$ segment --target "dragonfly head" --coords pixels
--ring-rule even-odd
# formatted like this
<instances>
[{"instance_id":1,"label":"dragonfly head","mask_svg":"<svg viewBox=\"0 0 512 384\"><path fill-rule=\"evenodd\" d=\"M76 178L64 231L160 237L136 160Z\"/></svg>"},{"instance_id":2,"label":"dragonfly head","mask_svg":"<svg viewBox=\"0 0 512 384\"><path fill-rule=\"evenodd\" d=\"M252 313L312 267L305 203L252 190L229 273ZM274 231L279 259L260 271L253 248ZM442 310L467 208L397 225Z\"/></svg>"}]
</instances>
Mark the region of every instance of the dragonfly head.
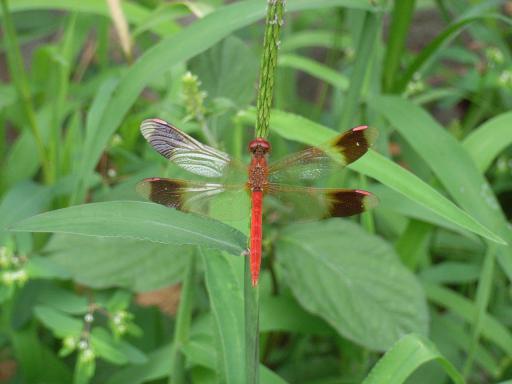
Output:
<instances>
[{"instance_id":1,"label":"dragonfly head","mask_svg":"<svg viewBox=\"0 0 512 384\"><path fill-rule=\"evenodd\" d=\"M248 147L249 151L253 154L260 154L264 155L270 152L271 151L271 147L270 143L266 140L262 138L256 138L250 142Z\"/></svg>"}]
</instances>

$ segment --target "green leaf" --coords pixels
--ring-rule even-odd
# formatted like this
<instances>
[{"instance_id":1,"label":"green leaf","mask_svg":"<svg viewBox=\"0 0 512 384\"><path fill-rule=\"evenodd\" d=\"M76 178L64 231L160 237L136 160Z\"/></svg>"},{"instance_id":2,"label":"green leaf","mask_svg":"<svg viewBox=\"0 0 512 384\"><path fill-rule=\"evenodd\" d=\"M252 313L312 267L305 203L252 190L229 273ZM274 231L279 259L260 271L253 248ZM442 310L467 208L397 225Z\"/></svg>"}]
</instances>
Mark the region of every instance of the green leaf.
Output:
<instances>
[{"instance_id":1,"label":"green leaf","mask_svg":"<svg viewBox=\"0 0 512 384\"><path fill-rule=\"evenodd\" d=\"M173 345L166 345L150 353L147 357L147 362L143 364L132 365L118 371L109 378L106 382L106 384L123 384L127 383L136 384L140 384L168 376L171 363L170 358L172 354Z\"/></svg>"},{"instance_id":2,"label":"green leaf","mask_svg":"<svg viewBox=\"0 0 512 384\"><path fill-rule=\"evenodd\" d=\"M392 13L386 52L383 64L383 68L384 72L383 77L383 83L385 90L391 89L395 79L395 76L399 73L400 59L404 56L403 53L406 40L408 36L408 32L413 16L416 4L416 0L398 0L394 2Z\"/></svg>"},{"instance_id":3,"label":"green leaf","mask_svg":"<svg viewBox=\"0 0 512 384\"><path fill-rule=\"evenodd\" d=\"M504 245L503 239L512 244L512 232L509 228L496 198L493 194L488 183L462 145L446 130L437 123L426 111L407 100L392 96L380 96L370 100L369 105L389 120L392 124L435 174L454 200L478 221L473 220L471 231ZM504 246L498 246L498 260L510 279L512 279L512 248ZM480 231L475 231L477 223Z\"/></svg>"},{"instance_id":4,"label":"green leaf","mask_svg":"<svg viewBox=\"0 0 512 384\"><path fill-rule=\"evenodd\" d=\"M255 83L258 70L258 61L252 50L241 40L234 37L229 37L189 62L189 67L193 74L197 75L202 83L200 88L206 91L209 99L220 98L226 98L231 100L239 106L245 106L250 103L254 96L253 84Z\"/></svg>"},{"instance_id":5,"label":"green leaf","mask_svg":"<svg viewBox=\"0 0 512 384\"><path fill-rule=\"evenodd\" d=\"M429 300L448 309L470 323L474 322L476 315L478 309L474 303L462 296L446 288L425 282L424 287ZM481 332L482 336L502 348L508 355L512 356L512 335L506 327L489 314L484 314L481 320L482 324Z\"/></svg>"},{"instance_id":6,"label":"green leaf","mask_svg":"<svg viewBox=\"0 0 512 384\"><path fill-rule=\"evenodd\" d=\"M83 327L83 322L52 308L43 306L37 306L34 310L35 315L56 335L63 338L69 336L79 336Z\"/></svg>"},{"instance_id":7,"label":"green leaf","mask_svg":"<svg viewBox=\"0 0 512 384\"><path fill-rule=\"evenodd\" d=\"M404 383L407 378L418 368L422 365L433 360L438 362L452 379L455 384L462 384L465 382L463 378L453 365L445 358L440 353L435 346L427 339L418 335L412 334L404 337L397 342L379 361L374 367L362 384L389 384L387 383L399 384Z\"/></svg>"},{"instance_id":8,"label":"green leaf","mask_svg":"<svg viewBox=\"0 0 512 384\"><path fill-rule=\"evenodd\" d=\"M305 311L292 297L284 296L269 296L261 299L261 309L260 328L262 332L277 331L294 333L298 333L306 335L333 335L333 330L324 320Z\"/></svg>"},{"instance_id":9,"label":"green leaf","mask_svg":"<svg viewBox=\"0 0 512 384\"><path fill-rule=\"evenodd\" d=\"M64 269L57 264L46 257L30 257L28 261L25 265L26 270L31 278L50 279L56 278L61 279L70 279L70 274Z\"/></svg>"},{"instance_id":10,"label":"green leaf","mask_svg":"<svg viewBox=\"0 0 512 384\"><path fill-rule=\"evenodd\" d=\"M425 298L421 287L413 275L400 262L392 247L378 237L370 234L351 222L339 219L332 219L322 222L293 225L285 229L278 240L276 248L278 262L284 278L301 305L309 311L324 319L344 337L373 350L386 350L403 335L411 332L426 334L428 327L428 314Z\"/></svg>"},{"instance_id":11,"label":"green leaf","mask_svg":"<svg viewBox=\"0 0 512 384\"><path fill-rule=\"evenodd\" d=\"M185 213L156 204L151 203L124 201L86 204L48 212L29 218L9 228L13 231L30 232L51 232L103 237L117 237L143 240L166 244L181 245L194 245L220 249L227 251L235 255L240 255L246 246L245 236L236 230L222 223L200 216Z\"/></svg>"},{"instance_id":12,"label":"green leaf","mask_svg":"<svg viewBox=\"0 0 512 384\"><path fill-rule=\"evenodd\" d=\"M113 238L98 238L93 241L88 237L59 234L55 234L45 248L53 262L70 274L75 281L88 286L97 288L118 287L124 287L139 292L154 290L178 282L181 278L188 259L194 251L193 247L187 246L171 247L167 245L136 240Z\"/></svg>"},{"instance_id":13,"label":"green leaf","mask_svg":"<svg viewBox=\"0 0 512 384\"><path fill-rule=\"evenodd\" d=\"M51 200L52 194L52 190L29 181L18 184L7 193L3 198L0 204L0 243L2 237L5 236L7 227L12 224L20 220L33 215L45 209Z\"/></svg>"},{"instance_id":14,"label":"green leaf","mask_svg":"<svg viewBox=\"0 0 512 384\"><path fill-rule=\"evenodd\" d=\"M349 79L337 71L330 68L318 62L308 58L297 55L289 54L279 56L278 62L279 66L291 68L302 71L327 83L341 90L347 90L349 83Z\"/></svg>"},{"instance_id":15,"label":"green leaf","mask_svg":"<svg viewBox=\"0 0 512 384\"><path fill-rule=\"evenodd\" d=\"M496 19L511 23L510 19L498 14L483 14L475 16L481 7L486 5L479 4L479 5L472 8L464 15L452 23L425 47L417 56L414 60L407 68L404 75L399 80L394 88L394 92L398 93L403 91L416 73L419 73L433 58L439 51L443 47L447 44L459 33L463 31L465 27L474 22L487 19Z\"/></svg>"},{"instance_id":16,"label":"green leaf","mask_svg":"<svg viewBox=\"0 0 512 384\"><path fill-rule=\"evenodd\" d=\"M142 364L147 362L146 356L139 350L130 344L123 340L117 340L104 329L103 328L95 327L91 334L91 343L93 350L97 356L100 356L104 359L114 364L126 364L124 363Z\"/></svg>"},{"instance_id":17,"label":"green leaf","mask_svg":"<svg viewBox=\"0 0 512 384\"><path fill-rule=\"evenodd\" d=\"M489 167L494 159L505 149L512 144L512 112L506 112L487 121L478 128L470 133L464 140L463 145L476 164L479 170L483 172Z\"/></svg>"},{"instance_id":18,"label":"green leaf","mask_svg":"<svg viewBox=\"0 0 512 384\"><path fill-rule=\"evenodd\" d=\"M215 359L214 355L216 350L211 345L205 344L206 340L200 339L202 340L192 340L185 346L184 350L188 358L193 364L202 365L211 369L215 369L213 362ZM263 384L286 384L286 381L279 376L264 365L259 363L259 368L260 382Z\"/></svg>"},{"instance_id":19,"label":"green leaf","mask_svg":"<svg viewBox=\"0 0 512 384\"><path fill-rule=\"evenodd\" d=\"M217 360L217 364L220 381L224 383L241 383L245 381L244 311L244 304L240 279L243 274L244 259L240 258L235 259L219 252L201 252L205 271L206 283L215 325Z\"/></svg>"},{"instance_id":20,"label":"green leaf","mask_svg":"<svg viewBox=\"0 0 512 384\"><path fill-rule=\"evenodd\" d=\"M425 207L442 217L465 229L497 242L504 242L501 238L489 230L478 221L467 214L438 192L416 176L402 167L370 149L367 154L349 167L379 181L408 198ZM339 134L328 128L300 116L287 113L273 109L271 122L272 130L284 138L315 146L323 144ZM249 122L254 122L254 111L247 111L239 116Z\"/></svg>"},{"instance_id":21,"label":"green leaf","mask_svg":"<svg viewBox=\"0 0 512 384\"><path fill-rule=\"evenodd\" d=\"M28 326L13 332L10 336L12 352L16 359L18 371L23 378L22 382L31 383L72 383L71 372L61 358L57 357L54 353L46 344L41 341L41 336L34 322Z\"/></svg>"}]
</instances>

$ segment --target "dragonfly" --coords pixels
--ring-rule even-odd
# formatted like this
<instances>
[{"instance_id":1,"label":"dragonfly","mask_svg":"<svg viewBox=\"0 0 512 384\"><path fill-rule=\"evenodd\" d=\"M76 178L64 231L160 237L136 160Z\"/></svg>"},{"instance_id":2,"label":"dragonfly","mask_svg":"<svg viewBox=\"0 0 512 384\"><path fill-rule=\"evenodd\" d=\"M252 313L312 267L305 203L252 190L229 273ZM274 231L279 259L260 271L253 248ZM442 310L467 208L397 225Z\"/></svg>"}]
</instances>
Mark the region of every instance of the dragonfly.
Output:
<instances>
[{"instance_id":1,"label":"dragonfly","mask_svg":"<svg viewBox=\"0 0 512 384\"><path fill-rule=\"evenodd\" d=\"M328 175L334 170L352 163L364 155L375 141L378 130L367 126L358 126L343 133L323 145L316 147L310 147L272 163L267 162L271 149L271 144L265 138L257 138L249 142L248 148L251 158L249 166L240 163L224 152L203 144L174 126L160 119L147 119L142 122L140 128L142 134L149 144L164 157L183 169L202 178L202 180L190 180L154 177L142 180L137 186L138 192L149 200L181 211L207 214L210 200L226 194L241 193L250 199L251 214L249 247L247 252L250 257L250 266L252 285L256 286L259 278L262 250L263 222L263 201L268 197L275 197L280 201L303 206L302 215L306 218L344 217L358 214L377 205L378 199L370 192L357 189L329 188L317 188L311 185L315 180ZM300 181L307 185L297 185ZM296 208L292 205L292 211Z\"/></svg>"}]
</instances>

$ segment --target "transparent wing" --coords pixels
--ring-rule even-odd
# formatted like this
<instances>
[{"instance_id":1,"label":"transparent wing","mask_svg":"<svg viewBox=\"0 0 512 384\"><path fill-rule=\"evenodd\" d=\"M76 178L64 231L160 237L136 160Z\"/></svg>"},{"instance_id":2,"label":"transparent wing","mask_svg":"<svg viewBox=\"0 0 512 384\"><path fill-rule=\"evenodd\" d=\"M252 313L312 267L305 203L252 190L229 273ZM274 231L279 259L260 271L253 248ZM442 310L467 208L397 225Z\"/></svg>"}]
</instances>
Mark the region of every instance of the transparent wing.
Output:
<instances>
[{"instance_id":1,"label":"transparent wing","mask_svg":"<svg viewBox=\"0 0 512 384\"><path fill-rule=\"evenodd\" d=\"M196 213L206 215L211 215L217 218L236 220L249 216L249 198L244 185L226 185L218 183L200 182L177 179L159 178L147 178L138 183L136 188L138 193L145 198L154 202L160 204L183 211Z\"/></svg>"},{"instance_id":2,"label":"transparent wing","mask_svg":"<svg viewBox=\"0 0 512 384\"><path fill-rule=\"evenodd\" d=\"M301 180L312 180L323 176L329 173L332 169L352 163L364 155L375 141L377 136L377 130L366 126L360 126L352 129L340 135L324 145L317 147L311 147L288 156L270 165L269 170L268 178L270 182L279 182L283 183L294 182Z\"/></svg>"},{"instance_id":3,"label":"transparent wing","mask_svg":"<svg viewBox=\"0 0 512 384\"><path fill-rule=\"evenodd\" d=\"M140 128L142 134L152 147L165 157L184 169L195 174L207 177L217 178L223 176L227 170L231 160L228 154L210 147L201 143L175 127L164 121L159 119L150 119L142 121Z\"/></svg>"},{"instance_id":4,"label":"transparent wing","mask_svg":"<svg viewBox=\"0 0 512 384\"><path fill-rule=\"evenodd\" d=\"M376 196L366 191L360 190L329 188L316 188L295 186L278 184L269 184L267 193L269 198L277 198L280 204L276 205L275 209L282 212L285 215L300 219L319 219L329 217L345 217L359 214L374 207L378 204L378 200Z\"/></svg>"}]
</instances>

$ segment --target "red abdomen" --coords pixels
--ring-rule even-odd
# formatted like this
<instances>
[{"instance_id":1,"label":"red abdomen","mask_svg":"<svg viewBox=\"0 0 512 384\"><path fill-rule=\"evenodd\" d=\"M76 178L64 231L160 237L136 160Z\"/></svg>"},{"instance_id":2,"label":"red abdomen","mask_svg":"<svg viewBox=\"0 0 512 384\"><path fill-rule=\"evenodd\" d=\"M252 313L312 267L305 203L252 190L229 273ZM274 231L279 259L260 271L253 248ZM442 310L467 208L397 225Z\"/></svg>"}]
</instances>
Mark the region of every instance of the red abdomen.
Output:
<instances>
[{"instance_id":1,"label":"red abdomen","mask_svg":"<svg viewBox=\"0 0 512 384\"><path fill-rule=\"evenodd\" d=\"M252 285L256 286L258 281L260 269L261 259L262 229L262 209L263 191L253 191L251 194L252 202L251 217L250 240L250 261L252 281Z\"/></svg>"}]
</instances>

